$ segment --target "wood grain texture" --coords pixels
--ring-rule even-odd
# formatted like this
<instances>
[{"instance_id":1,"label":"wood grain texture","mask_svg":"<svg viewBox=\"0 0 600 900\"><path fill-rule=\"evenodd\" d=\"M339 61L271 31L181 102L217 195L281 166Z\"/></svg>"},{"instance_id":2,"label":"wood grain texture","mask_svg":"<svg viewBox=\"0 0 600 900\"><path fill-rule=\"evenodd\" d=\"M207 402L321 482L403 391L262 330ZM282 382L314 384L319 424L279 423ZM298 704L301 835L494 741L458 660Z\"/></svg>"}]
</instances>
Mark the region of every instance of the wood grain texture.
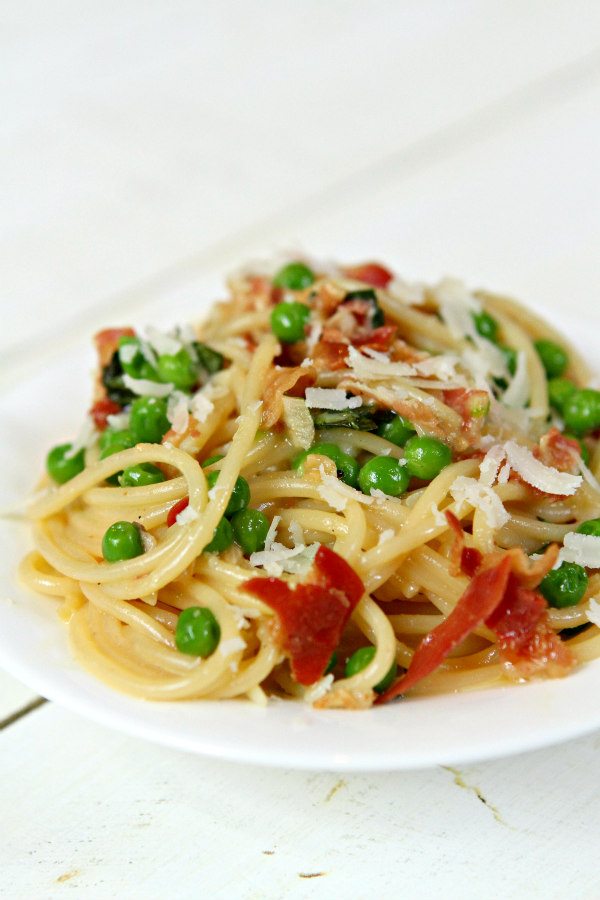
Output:
<instances>
[{"instance_id":1,"label":"wood grain texture","mask_svg":"<svg viewBox=\"0 0 600 900\"><path fill-rule=\"evenodd\" d=\"M12 811L0 851L0 880L6 896L61 898L67 894L101 899L116 896L159 898L165 897L266 898L397 897L526 897L599 896L600 874L593 864L598 838L597 810L600 795L596 773L600 738L596 736L521 757L453 771L440 768L423 772L345 776L269 770L221 763L167 751L104 730L55 707L44 707L12 727L2 738L3 808Z\"/></svg>"}]
</instances>

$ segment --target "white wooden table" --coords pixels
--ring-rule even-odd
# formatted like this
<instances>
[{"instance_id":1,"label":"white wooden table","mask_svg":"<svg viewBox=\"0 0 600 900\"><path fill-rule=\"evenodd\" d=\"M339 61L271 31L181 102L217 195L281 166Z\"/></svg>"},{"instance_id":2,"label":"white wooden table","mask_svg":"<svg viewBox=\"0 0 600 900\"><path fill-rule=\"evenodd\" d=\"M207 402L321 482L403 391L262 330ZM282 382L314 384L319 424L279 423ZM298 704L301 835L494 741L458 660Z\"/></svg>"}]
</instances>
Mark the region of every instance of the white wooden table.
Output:
<instances>
[{"instance_id":1,"label":"white wooden table","mask_svg":"<svg viewBox=\"0 0 600 900\"><path fill-rule=\"evenodd\" d=\"M118 314L139 321L191 316L205 280L255 254L299 245L321 256L389 258L410 276L431 278L450 272L563 312L574 292L590 296L590 316L598 318L600 222L600 6L583 0L346 2L140 2L6 1L1 10L0 46L3 92L0 147L2 307L0 391ZM105 730L38 698L7 675L0 675L1 810L0 896L9 898L112 897L176 898L599 897L600 736L595 734L564 745L498 762L413 773L345 776L264 770L177 754Z\"/></svg>"}]
</instances>

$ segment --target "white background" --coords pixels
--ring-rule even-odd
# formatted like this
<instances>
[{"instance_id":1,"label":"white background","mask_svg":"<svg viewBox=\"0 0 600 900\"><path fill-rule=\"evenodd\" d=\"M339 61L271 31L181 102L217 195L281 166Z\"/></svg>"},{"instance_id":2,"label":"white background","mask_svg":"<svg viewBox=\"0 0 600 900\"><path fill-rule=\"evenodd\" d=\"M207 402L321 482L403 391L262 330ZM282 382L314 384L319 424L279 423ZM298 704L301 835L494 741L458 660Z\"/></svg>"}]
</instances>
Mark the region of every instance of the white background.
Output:
<instances>
[{"instance_id":1,"label":"white background","mask_svg":"<svg viewBox=\"0 0 600 900\"><path fill-rule=\"evenodd\" d=\"M434 279L446 273L517 295L549 313L600 323L598 309L600 225L600 6L580 0L368 2L332 0L220 2L7 2L1 6L0 229L2 391L103 324L188 317L203 304L195 286L251 256L292 246L348 260L380 256L411 277ZM0 849L0 895L8 897L315 897L599 897L598 865L599 735L495 763L395 775L344 776L275 772L188 757L106 731L48 704L20 716L35 695L4 675L0 679L3 839Z\"/></svg>"}]
</instances>

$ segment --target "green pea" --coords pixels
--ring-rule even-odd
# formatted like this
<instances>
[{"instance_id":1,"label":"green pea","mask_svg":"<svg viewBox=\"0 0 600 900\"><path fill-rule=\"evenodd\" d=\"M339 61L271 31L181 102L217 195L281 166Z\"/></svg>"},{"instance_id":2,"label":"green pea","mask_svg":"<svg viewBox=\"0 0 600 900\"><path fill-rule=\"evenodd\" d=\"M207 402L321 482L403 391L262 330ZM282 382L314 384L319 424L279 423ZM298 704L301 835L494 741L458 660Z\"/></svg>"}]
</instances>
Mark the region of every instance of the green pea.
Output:
<instances>
[{"instance_id":1,"label":"green pea","mask_svg":"<svg viewBox=\"0 0 600 900\"><path fill-rule=\"evenodd\" d=\"M563 407L562 412L566 430L579 436L595 430L600 426L600 392L593 389L576 389L566 401Z\"/></svg>"},{"instance_id":2,"label":"green pea","mask_svg":"<svg viewBox=\"0 0 600 900\"><path fill-rule=\"evenodd\" d=\"M148 463L142 463L134 466L126 467L118 477L118 483L123 487L128 487L145 486L160 483L166 480L164 474L158 467Z\"/></svg>"},{"instance_id":3,"label":"green pea","mask_svg":"<svg viewBox=\"0 0 600 900\"><path fill-rule=\"evenodd\" d=\"M338 477L345 483L352 487L356 487L358 483L358 478L359 466L356 460L351 456L343 452L336 444L325 442L321 442L314 444L308 451L303 451L295 457L291 466L302 474L304 463L308 455L322 455L332 459L336 466Z\"/></svg>"},{"instance_id":4,"label":"green pea","mask_svg":"<svg viewBox=\"0 0 600 900\"><path fill-rule=\"evenodd\" d=\"M130 559L141 555L144 551L140 526L134 523L126 521L118 521L109 526L102 539L102 553L105 560L109 562L113 562Z\"/></svg>"},{"instance_id":5,"label":"green pea","mask_svg":"<svg viewBox=\"0 0 600 900\"><path fill-rule=\"evenodd\" d=\"M234 540L233 530L229 520L223 517L214 530L212 539L204 548L204 552L217 553L222 552L230 547Z\"/></svg>"},{"instance_id":6,"label":"green pea","mask_svg":"<svg viewBox=\"0 0 600 900\"><path fill-rule=\"evenodd\" d=\"M577 389L575 384L567 378L551 378L548 382L548 393L550 405L561 412L565 403L569 398Z\"/></svg>"},{"instance_id":7,"label":"green pea","mask_svg":"<svg viewBox=\"0 0 600 900\"><path fill-rule=\"evenodd\" d=\"M128 449L135 446L136 442L130 430L126 429L122 430L118 430L110 428L106 428L102 433L99 441L100 459L104 459L123 450Z\"/></svg>"},{"instance_id":8,"label":"green pea","mask_svg":"<svg viewBox=\"0 0 600 900\"><path fill-rule=\"evenodd\" d=\"M146 359L141 349L141 344L139 338L131 336L122 336L119 340L119 350L127 345L136 347L136 353L129 358L129 353L125 351L122 355L119 351L119 360L123 372L134 378L139 379L158 380L157 372L153 365Z\"/></svg>"},{"instance_id":9,"label":"green pea","mask_svg":"<svg viewBox=\"0 0 600 900\"><path fill-rule=\"evenodd\" d=\"M306 305L296 302L283 302L278 304L273 308L270 318L272 332L282 343L294 343L305 338L305 327L310 317L310 309Z\"/></svg>"},{"instance_id":10,"label":"green pea","mask_svg":"<svg viewBox=\"0 0 600 900\"><path fill-rule=\"evenodd\" d=\"M595 518L583 522L577 527L576 532L582 534L600 537L600 518Z\"/></svg>"},{"instance_id":11,"label":"green pea","mask_svg":"<svg viewBox=\"0 0 600 900\"><path fill-rule=\"evenodd\" d=\"M504 357L507 369L511 376L515 376L517 365L517 353L515 349L507 346L500 346L500 349Z\"/></svg>"},{"instance_id":12,"label":"green pea","mask_svg":"<svg viewBox=\"0 0 600 900\"><path fill-rule=\"evenodd\" d=\"M562 608L573 606L579 603L585 594L588 584L588 575L583 567L575 563L563 562L559 568L552 570L546 574L539 585L539 589L551 607Z\"/></svg>"},{"instance_id":13,"label":"green pea","mask_svg":"<svg viewBox=\"0 0 600 900\"><path fill-rule=\"evenodd\" d=\"M303 263L298 261L291 262L280 269L273 278L273 284L278 287L297 291L302 290L310 286L315 280L315 276L311 269Z\"/></svg>"},{"instance_id":14,"label":"green pea","mask_svg":"<svg viewBox=\"0 0 600 900\"><path fill-rule=\"evenodd\" d=\"M230 517L235 513L247 508L250 498L250 489L247 480L240 475L236 480L233 490L224 513L225 517ZM219 477L219 471L212 471L207 476L207 482L210 489L214 487Z\"/></svg>"},{"instance_id":15,"label":"green pea","mask_svg":"<svg viewBox=\"0 0 600 900\"><path fill-rule=\"evenodd\" d=\"M498 322L488 313L483 310L479 312L473 312L471 315L477 332L483 337L494 343L497 341L499 328Z\"/></svg>"},{"instance_id":16,"label":"green pea","mask_svg":"<svg viewBox=\"0 0 600 900\"><path fill-rule=\"evenodd\" d=\"M449 447L433 437L425 436L416 436L409 439L405 446L405 454L409 474L424 481L430 481L438 475L452 460L452 454Z\"/></svg>"},{"instance_id":17,"label":"green pea","mask_svg":"<svg viewBox=\"0 0 600 900\"><path fill-rule=\"evenodd\" d=\"M382 437L398 446L404 446L409 438L416 433L410 422L402 416L395 414L391 414L391 417L387 417L384 421L380 423L377 429L377 434Z\"/></svg>"},{"instance_id":18,"label":"green pea","mask_svg":"<svg viewBox=\"0 0 600 900\"><path fill-rule=\"evenodd\" d=\"M175 642L178 650L183 653L204 658L209 657L216 649L220 641L221 633L220 625L211 610L205 607L188 607L181 612L177 621L175 633Z\"/></svg>"},{"instance_id":19,"label":"green pea","mask_svg":"<svg viewBox=\"0 0 600 900\"><path fill-rule=\"evenodd\" d=\"M218 462L224 458L224 454L216 454L211 456L201 463L202 468L207 468Z\"/></svg>"},{"instance_id":20,"label":"green pea","mask_svg":"<svg viewBox=\"0 0 600 900\"><path fill-rule=\"evenodd\" d=\"M407 469L407 465L402 465L394 457L378 456L369 460L359 471L358 480L359 487L363 493L370 495L371 490L381 490L384 494L394 497L398 497L407 490L410 479L410 475Z\"/></svg>"},{"instance_id":21,"label":"green pea","mask_svg":"<svg viewBox=\"0 0 600 900\"><path fill-rule=\"evenodd\" d=\"M166 399L148 396L143 396L133 401L130 414L130 430L135 442L160 443L164 435L170 429L170 423L166 415L167 403Z\"/></svg>"},{"instance_id":22,"label":"green pea","mask_svg":"<svg viewBox=\"0 0 600 900\"><path fill-rule=\"evenodd\" d=\"M198 342L194 342L192 346L195 353L198 365L210 375L214 374L222 369L224 364L224 358L222 354L205 344Z\"/></svg>"},{"instance_id":23,"label":"green pea","mask_svg":"<svg viewBox=\"0 0 600 900\"><path fill-rule=\"evenodd\" d=\"M66 443L52 448L48 454L46 460L46 468L48 473L53 480L59 484L63 484L73 478L83 470L85 465L84 454L83 448L72 455L72 443Z\"/></svg>"},{"instance_id":24,"label":"green pea","mask_svg":"<svg viewBox=\"0 0 600 900\"><path fill-rule=\"evenodd\" d=\"M550 340L541 339L534 342L535 348L540 358L548 378L553 378L562 376L568 365L568 355L562 347Z\"/></svg>"},{"instance_id":25,"label":"green pea","mask_svg":"<svg viewBox=\"0 0 600 900\"><path fill-rule=\"evenodd\" d=\"M269 521L263 512L257 509L247 508L233 515L231 522L235 540L246 556L264 549L266 539L270 525Z\"/></svg>"},{"instance_id":26,"label":"green pea","mask_svg":"<svg viewBox=\"0 0 600 900\"><path fill-rule=\"evenodd\" d=\"M189 354L185 349L181 349L175 354L163 354L158 357L157 366L157 371L160 381L164 383L172 383L177 390L188 391L195 385L198 380L198 374L197 369Z\"/></svg>"},{"instance_id":27,"label":"green pea","mask_svg":"<svg viewBox=\"0 0 600 900\"><path fill-rule=\"evenodd\" d=\"M104 459L123 450L129 449L135 446L136 442L130 430L126 429L122 430L116 430L108 427L101 435L99 442L100 455L100 459ZM115 474L106 479L109 484L118 485L120 473Z\"/></svg>"},{"instance_id":28,"label":"green pea","mask_svg":"<svg viewBox=\"0 0 600 900\"><path fill-rule=\"evenodd\" d=\"M375 656L376 650L375 646L369 645L358 649L350 656L346 663L345 672L345 677L352 677L367 667L371 662ZM374 691L378 693L382 693L389 688L397 676L397 664L395 660L383 679L374 686Z\"/></svg>"}]
</instances>

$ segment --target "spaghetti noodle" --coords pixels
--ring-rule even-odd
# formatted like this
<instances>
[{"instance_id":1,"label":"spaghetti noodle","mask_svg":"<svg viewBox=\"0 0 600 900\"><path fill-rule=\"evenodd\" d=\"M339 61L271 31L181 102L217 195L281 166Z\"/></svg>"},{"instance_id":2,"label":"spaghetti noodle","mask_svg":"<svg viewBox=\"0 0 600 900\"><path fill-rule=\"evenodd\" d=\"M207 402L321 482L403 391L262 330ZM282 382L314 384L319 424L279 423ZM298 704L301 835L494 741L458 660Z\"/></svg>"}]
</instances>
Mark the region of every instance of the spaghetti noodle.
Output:
<instances>
[{"instance_id":1,"label":"spaghetti noodle","mask_svg":"<svg viewBox=\"0 0 600 900\"><path fill-rule=\"evenodd\" d=\"M272 695L304 699L320 707L362 708L404 694L469 690L540 676L557 677L600 654L600 487L595 477L600 471L600 393L585 386L590 377L584 362L549 326L512 301L445 280L433 287L407 284L378 263L346 268L294 261L275 271L259 267L231 278L229 300L216 304L202 326L140 335L130 328L105 330L95 337L100 364L93 405L78 439L50 451L47 478L30 506L36 549L21 562L20 575L29 587L60 600L75 656L88 670L118 689L147 699L248 698L263 704Z\"/></svg>"}]
</instances>

